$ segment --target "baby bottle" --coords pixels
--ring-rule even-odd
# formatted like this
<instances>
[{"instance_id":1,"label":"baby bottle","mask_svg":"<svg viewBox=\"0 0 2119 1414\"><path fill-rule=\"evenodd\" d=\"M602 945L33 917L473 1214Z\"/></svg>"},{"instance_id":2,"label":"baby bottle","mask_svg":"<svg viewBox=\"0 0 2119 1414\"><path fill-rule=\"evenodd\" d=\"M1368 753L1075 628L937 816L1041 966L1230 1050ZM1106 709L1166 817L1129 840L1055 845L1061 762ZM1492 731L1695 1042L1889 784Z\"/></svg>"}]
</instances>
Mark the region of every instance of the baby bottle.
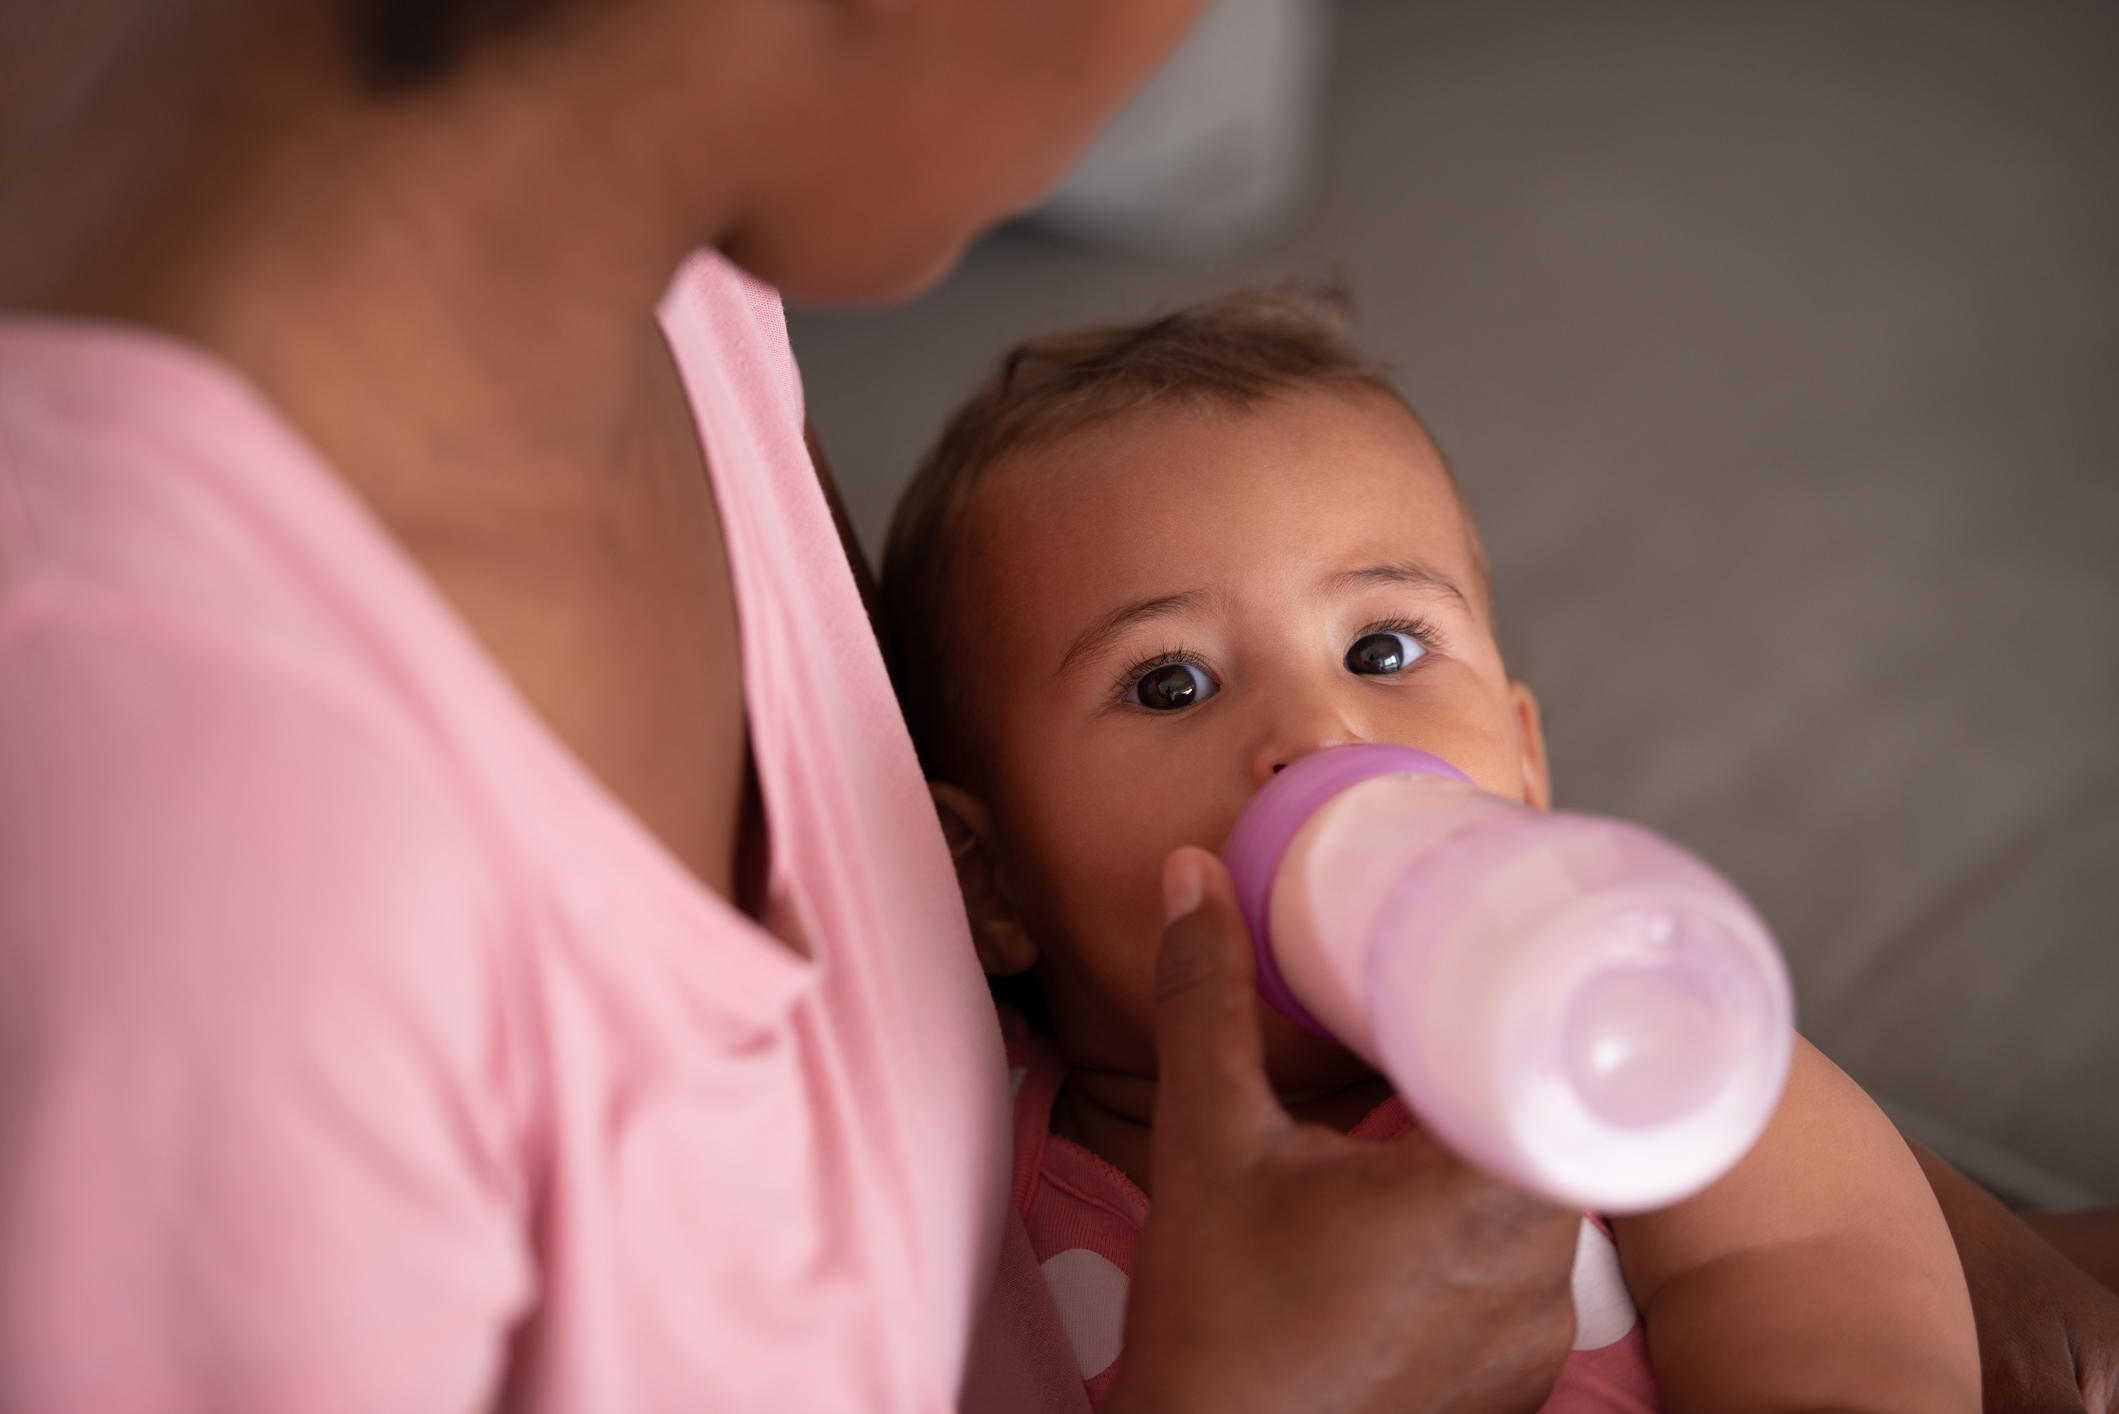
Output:
<instances>
[{"instance_id":1,"label":"baby bottle","mask_svg":"<svg viewBox=\"0 0 2119 1414\"><path fill-rule=\"evenodd\" d=\"M1298 1025L1336 1039L1375 1065L1436 1137L1485 1171L1564 1204L1617 1215L1662 1207L1698 1192L1732 1167L1756 1141L1778 1102L1792 1054L1792 995L1784 965L1766 928L1736 891L1705 864L1647 830L1607 818L1539 811L1478 789L1459 770L1424 752L1387 744L1326 748L1289 764L1259 791L1241 815L1223 851L1257 952L1260 994Z\"/></svg>"}]
</instances>

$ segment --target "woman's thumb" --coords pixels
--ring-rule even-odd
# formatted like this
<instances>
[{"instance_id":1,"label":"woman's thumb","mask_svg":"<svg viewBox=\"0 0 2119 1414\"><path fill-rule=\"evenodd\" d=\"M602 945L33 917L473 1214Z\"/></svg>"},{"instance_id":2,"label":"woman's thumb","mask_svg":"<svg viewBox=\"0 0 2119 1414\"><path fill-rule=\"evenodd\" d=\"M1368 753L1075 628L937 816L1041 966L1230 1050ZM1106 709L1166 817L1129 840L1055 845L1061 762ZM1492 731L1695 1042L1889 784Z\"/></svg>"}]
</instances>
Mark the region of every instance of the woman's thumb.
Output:
<instances>
[{"instance_id":1,"label":"woman's thumb","mask_svg":"<svg viewBox=\"0 0 2119 1414\"><path fill-rule=\"evenodd\" d=\"M1218 859L1203 849L1185 846L1166 858L1163 879L1166 924L1156 972L1156 1019L1158 1092L1155 1121L1157 1154L1201 1158L1250 1152L1268 1124L1285 1121L1264 1074L1251 939L1234 901L1230 878Z\"/></svg>"}]
</instances>

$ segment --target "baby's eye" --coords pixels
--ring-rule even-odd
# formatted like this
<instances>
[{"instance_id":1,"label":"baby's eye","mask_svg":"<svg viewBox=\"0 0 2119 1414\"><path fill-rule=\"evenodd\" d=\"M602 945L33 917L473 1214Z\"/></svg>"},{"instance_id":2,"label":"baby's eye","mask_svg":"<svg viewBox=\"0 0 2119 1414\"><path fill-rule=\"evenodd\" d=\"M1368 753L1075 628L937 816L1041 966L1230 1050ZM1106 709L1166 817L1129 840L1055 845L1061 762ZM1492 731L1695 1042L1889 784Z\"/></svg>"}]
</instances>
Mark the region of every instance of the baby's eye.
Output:
<instances>
[{"instance_id":1,"label":"baby's eye","mask_svg":"<svg viewBox=\"0 0 2119 1414\"><path fill-rule=\"evenodd\" d=\"M1213 696L1219 685L1201 669L1191 664L1179 662L1156 667L1142 675L1129 695L1141 705L1157 711L1170 711L1194 705Z\"/></svg>"},{"instance_id":2,"label":"baby's eye","mask_svg":"<svg viewBox=\"0 0 2119 1414\"><path fill-rule=\"evenodd\" d=\"M1345 665L1350 672L1361 675L1391 675L1401 671L1426 654L1426 648L1408 634L1388 631L1370 632L1358 639L1345 655Z\"/></svg>"}]
</instances>

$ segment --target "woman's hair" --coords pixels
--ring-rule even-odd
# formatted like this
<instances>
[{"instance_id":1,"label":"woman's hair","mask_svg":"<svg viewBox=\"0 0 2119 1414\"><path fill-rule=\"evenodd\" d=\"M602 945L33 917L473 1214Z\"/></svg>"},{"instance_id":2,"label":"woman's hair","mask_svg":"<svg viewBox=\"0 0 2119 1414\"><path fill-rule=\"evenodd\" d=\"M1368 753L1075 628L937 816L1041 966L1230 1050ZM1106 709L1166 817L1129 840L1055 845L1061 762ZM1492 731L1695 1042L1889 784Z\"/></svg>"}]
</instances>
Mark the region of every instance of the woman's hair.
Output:
<instances>
[{"instance_id":1,"label":"woman's hair","mask_svg":"<svg viewBox=\"0 0 2119 1414\"><path fill-rule=\"evenodd\" d=\"M1152 409L1204 404L1243 409L1272 396L1302 389L1366 390L1402 401L1381 366L1346 340L1352 302L1339 281L1291 280L1242 289L1142 324L1091 328L1027 340L1005 356L996 374L959 409L917 471L897 508L889 531L882 578L886 642L902 706L927 776L977 789L984 773L951 604L966 507L983 474L1012 454L1058 441L1101 423Z\"/></svg>"},{"instance_id":2,"label":"woman's hair","mask_svg":"<svg viewBox=\"0 0 2119 1414\"><path fill-rule=\"evenodd\" d=\"M445 76L481 43L513 33L568 4L572 0L351 0L348 13L358 74L371 92L390 93L416 88Z\"/></svg>"}]
</instances>

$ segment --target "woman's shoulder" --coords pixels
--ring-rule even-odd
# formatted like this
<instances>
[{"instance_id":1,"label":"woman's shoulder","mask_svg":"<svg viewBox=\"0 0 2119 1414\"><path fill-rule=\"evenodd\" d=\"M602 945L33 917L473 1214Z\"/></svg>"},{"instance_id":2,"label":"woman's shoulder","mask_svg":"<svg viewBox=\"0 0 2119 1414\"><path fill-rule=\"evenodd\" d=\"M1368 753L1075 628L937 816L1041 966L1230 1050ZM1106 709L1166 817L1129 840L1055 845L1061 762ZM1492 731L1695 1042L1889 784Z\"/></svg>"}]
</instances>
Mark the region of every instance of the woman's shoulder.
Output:
<instances>
[{"instance_id":1,"label":"woman's shoulder","mask_svg":"<svg viewBox=\"0 0 2119 1414\"><path fill-rule=\"evenodd\" d=\"M436 783L359 704L190 624L164 624L135 603L56 588L10 607L0 657L0 1030L12 1062L0 1078L0 1226L37 1237L10 1249L13 1300L0 1300L0 1352L21 1381L94 1386L118 1348L141 1387L176 1388L267 1332L291 1377L394 1405L489 1341L531 1286L518 1212L528 1183L517 1116L525 1053L496 952L483 864Z\"/></svg>"},{"instance_id":2,"label":"woman's shoulder","mask_svg":"<svg viewBox=\"0 0 2119 1414\"><path fill-rule=\"evenodd\" d=\"M225 987L172 990L165 1002L261 1014L242 1000L360 966L445 966L464 951L408 951L406 942L493 916L493 873L436 720L436 678L420 666L437 615L379 532L245 384L202 353L147 331L62 321L0 321L0 802L0 886L10 918L8 956L34 952L81 975L120 979L147 965L225 976Z\"/></svg>"},{"instance_id":3,"label":"woman's shoulder","mask_svg":"<svg viewBox=\"0 0 2119 1414\"><path fill-rule=\"evenodd\" d=\"M806 408L799 373L789 341L783 302L779 292L710 248L697 251L680 265L660 304L664 329L676 344L711 354L720 378L733 386L738 396L764 404L779 422L801 429Z\"/></svg>"},{"instance_id":4,"label":"woman's shoulder","mask_svg":"<svg viewBox=\"0 0 2119 1414\"><path fill-rule=\"evenodd\" d=\"M0 970L0 988L39 1017L38 1035L63 1049L117 1043L169 1074L241 1053L355 1046L371 1055L382 1030L432 1058L453 1057L470 1076L498 1018L498 920L506 913L486 855L448 787L396 722L370 704L189 623L164 623L136 603L55 590L14 611L0 646Z\"/></svg>"}]
</instances>

